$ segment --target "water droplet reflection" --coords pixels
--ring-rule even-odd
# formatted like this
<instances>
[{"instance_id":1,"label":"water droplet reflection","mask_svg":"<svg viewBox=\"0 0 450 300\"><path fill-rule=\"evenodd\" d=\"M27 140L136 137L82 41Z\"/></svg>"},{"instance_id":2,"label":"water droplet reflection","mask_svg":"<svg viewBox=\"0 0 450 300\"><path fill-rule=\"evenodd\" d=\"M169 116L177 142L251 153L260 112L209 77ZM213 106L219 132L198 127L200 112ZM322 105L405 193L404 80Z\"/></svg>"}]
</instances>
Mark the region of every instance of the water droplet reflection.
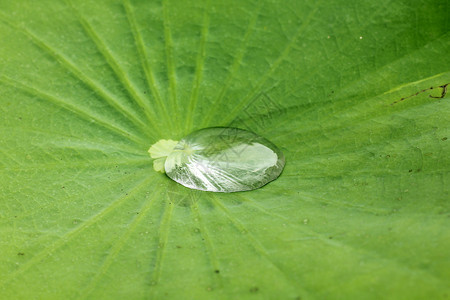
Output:
<instances>
[{"instance_id":1,"label":"water droplet reflection","mask_svg":"<svg viewBox=\"0 0 450 300\"><path fill-rule=\"evenodd\" d=\"M175 181L189 188L200 190L218 192L233 192L251 190L259 188L278 177L284 168L285 158L281 151L273 144L264 138L245 130L234 128L213 127L200 130L192 133L179 141L165 160L164 168L167 175Z\"/></svg>"}]
</instances>

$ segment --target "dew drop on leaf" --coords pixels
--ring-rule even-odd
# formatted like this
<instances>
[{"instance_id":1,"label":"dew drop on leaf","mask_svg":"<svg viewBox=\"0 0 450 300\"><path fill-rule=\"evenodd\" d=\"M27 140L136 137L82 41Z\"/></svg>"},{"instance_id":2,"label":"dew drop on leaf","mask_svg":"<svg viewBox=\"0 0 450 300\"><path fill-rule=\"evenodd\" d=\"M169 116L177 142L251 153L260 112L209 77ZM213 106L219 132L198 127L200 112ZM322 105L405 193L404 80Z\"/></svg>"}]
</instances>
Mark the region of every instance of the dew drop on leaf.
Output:
<instances>
[{"instance_id":1,"label":"dew drop on leaf","mask_svg":"<svg viewBox=\"0 0 450 300\"><path fill-rule=\"evenodd\" d=\"M283 154L274 144L262 137L252 132L236 128L215 127L198 130L181 139L167 156L164 163L164 169L168 177L188 188L206 191L219 192L236 192L257 189L274 180L281 174L285 164L285 159Z\"/></svg>"}]
</instances>

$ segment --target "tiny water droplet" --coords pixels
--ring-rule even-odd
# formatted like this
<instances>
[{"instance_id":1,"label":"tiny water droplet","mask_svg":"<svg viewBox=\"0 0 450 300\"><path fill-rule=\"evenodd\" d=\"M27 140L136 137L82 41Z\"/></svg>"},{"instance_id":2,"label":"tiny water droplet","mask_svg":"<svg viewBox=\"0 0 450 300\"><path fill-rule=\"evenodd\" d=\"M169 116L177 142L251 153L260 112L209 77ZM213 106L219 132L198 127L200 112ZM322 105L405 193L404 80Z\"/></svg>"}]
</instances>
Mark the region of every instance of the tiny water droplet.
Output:
<instances>
[{"instance_id":1,"label":"tiny water droplet","mask_svg":"<svg viewBox=\"0 0 450 300\"><path fill-rule=\"evenodd\" d=\"M274 180L281 174L285 164L284 154L273 144L264 138L246 130L235 128L215 127L198 130L188 135L176 144L165 160L163 169L170 178L186 187L199 190L217 192L236 192L257 189Z\"/></svg>"}]
</instances>

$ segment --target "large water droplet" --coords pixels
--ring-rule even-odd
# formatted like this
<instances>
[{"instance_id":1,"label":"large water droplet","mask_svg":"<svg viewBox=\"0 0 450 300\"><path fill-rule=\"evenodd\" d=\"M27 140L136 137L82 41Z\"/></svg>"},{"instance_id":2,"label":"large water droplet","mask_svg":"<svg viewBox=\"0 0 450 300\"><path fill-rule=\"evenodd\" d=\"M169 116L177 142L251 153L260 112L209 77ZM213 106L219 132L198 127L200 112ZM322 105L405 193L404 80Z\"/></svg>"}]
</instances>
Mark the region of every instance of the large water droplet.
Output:
<instances>
[{"instance_id":1,"label":"large water droplet","mask_svg":"<svg viewBox=\"0 0 450 300\"><path fill-rule=\"evenodd\" d=\"M285 163L284 155L276 146L264 138L243 129L217 127L202 129L192 133L179 141L167 157L164 166L165 172L173 180L189 188L207 191L220 192L233 192L251 190L259 188L278 177L282 171Z\"/></svg>"}]
</instances>

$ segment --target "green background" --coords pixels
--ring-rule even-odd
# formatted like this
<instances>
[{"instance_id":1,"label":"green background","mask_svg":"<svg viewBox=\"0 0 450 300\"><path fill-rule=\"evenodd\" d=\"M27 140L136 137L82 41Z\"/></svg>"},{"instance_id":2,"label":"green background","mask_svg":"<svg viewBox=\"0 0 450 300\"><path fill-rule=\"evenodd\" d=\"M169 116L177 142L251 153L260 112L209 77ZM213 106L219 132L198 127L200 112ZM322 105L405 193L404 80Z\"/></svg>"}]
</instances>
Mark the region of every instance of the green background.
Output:
<instances>
[{"instance_id":1,"label":"green background","mask_svg":"<svg viewBox=\"0 0 450 300\"><path fill-rule=\"evenodd\" d=\"M447 1L270 1L135 1L57 1L5 0L0 2L0 293L1 299L247 299L442 299L450 297L449 131L449 97L437 98L450 80L449 6ZM159 139L179 139L198 128L229 125L250 129L275 143L285 153L287 164L280 178L260 189L248 192L223 194L189 190L154 171L147 149Z\"/></svg>"}]
</instances>

